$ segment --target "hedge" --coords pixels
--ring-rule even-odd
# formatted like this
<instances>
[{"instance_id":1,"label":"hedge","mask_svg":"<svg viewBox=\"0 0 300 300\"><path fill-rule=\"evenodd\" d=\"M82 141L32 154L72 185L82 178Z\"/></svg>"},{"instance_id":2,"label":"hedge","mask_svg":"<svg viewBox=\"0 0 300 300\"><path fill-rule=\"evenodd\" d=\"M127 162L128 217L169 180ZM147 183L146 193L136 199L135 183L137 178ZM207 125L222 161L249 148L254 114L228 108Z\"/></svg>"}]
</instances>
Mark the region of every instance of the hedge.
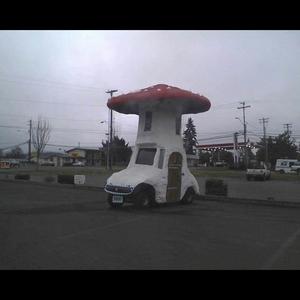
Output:
<instances>
[{"instance_id":1,"label":"hedge","mask_svg":"<svg viewBox=\"0 0 300 300\"><path fill-rule=\"evenodd\" d=\"M30 180L30 175L28 174L16 174L15 177L15 179L28 180Z\"/></svg>"},{"instance_id":2,"label":"hedge","mask_svg":"<svg viewBox=\"0 0 300 300\"><path fill-rule=\"evenodd\" d=\"M58 183L67 184L74 184L74 175L58 175L57 177L57 181Z\"/></svg>"},{"instance_id":3,"label":"hedge","mask_svg":"<svg viewBox=\"0 0 300 300\"><path fill-rule=\"evenodd\" d=\"M205 189L205 193L208 195L218 195L227 196L228 191L227 186L227 184L224 184L222 179L209 179L207 181L206 179Z\"/></svg>"}]
</instances>

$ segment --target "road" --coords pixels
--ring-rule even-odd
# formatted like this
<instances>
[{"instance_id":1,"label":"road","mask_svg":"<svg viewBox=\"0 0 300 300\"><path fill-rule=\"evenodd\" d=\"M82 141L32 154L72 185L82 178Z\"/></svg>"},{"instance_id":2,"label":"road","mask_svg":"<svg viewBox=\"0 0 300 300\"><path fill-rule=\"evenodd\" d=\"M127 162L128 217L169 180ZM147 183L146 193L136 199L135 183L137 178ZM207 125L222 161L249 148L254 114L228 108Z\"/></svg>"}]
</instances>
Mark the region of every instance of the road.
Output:
<instances>
[{"instance_id":1,"label":"road","mask_svg":"<svg viewBox=\"0 0 300 300\"><path fill-rule=\"evenodd\" d=\"M103 192L62 187L41 186L28 183L8 182L0 182L0 269L7 269L273 269L300 269L300 209L247 204L199 201L187 206L177 204L144 210L138 210L129 205L117 210L109 209Z\"/></svg>"}]
</instances>

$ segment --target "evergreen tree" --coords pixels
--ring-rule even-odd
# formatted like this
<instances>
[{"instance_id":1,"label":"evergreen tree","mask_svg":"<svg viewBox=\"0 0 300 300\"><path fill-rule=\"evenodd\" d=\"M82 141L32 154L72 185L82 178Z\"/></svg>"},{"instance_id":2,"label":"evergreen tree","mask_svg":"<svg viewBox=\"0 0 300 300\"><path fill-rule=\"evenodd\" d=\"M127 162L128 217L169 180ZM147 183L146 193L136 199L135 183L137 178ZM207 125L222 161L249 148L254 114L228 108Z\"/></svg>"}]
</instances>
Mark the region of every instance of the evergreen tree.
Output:
<instances>
[{"instance_id":1,"label":"evergreen tree","mask_svg":"<svg viewBox=\"0 0 300 300\"><path fill-rule=\"evenodd\" d=\"M288 132L283 132L285 133L281 134L274 138L270 137L267 139L268 155L269 161L273 167L275 166L277 158L278 159L283 158L296 159L298 155L297 151L297 147L295 144L295 140L291 138ZM259 148L256 155L257 160L262 161L266 160L265 159L265 142L264 138L260 138L262 139L256 144Z\"/></svg>"},{"instance_id":2,"label":"evergreen tree","mask_svg":"<svg viewBox=\"0 0 300 300\"><path fill-rule=\"evenodd\" d=\"M193 146L196 146L197 142L197 137L195 125L194 126L192 118L188 118L188 121L186 125L186 129L183 134L183 141L185 150L187 154L193 154Z\"/></svg>"},{"instance_id":3,"label":"evergreen tree","mask_svg":"<svg viewBox=\"0 0 300 300\"><path fill-rule=\"evenodd\" d=\"M112 141L110 144L110 158L112 162L112 164L121 163L128 163L130 159L132 152L131 148L128 145L128 141L126 144L126 141L122 138L117 137L119 136L114 136ZM102 143L103 148L107 151L108 142L106 141Z\"/></svg>"}]
</instances>

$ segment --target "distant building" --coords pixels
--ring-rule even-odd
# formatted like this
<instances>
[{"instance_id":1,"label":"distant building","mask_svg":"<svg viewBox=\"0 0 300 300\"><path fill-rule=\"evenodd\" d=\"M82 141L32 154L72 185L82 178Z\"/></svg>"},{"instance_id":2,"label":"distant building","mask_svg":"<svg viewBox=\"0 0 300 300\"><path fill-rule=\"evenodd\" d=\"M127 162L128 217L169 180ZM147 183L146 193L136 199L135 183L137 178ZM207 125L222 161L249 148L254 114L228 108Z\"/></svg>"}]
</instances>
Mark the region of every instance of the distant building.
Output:
<instances>
[{"instance_id":1,"label":"distant building","mask_svg":"<svg viewBox=\"0 0 300 300\"><path fill-rule=\"evenodd\" d=\"M199 162L199 159L198 155L194 154L186 154L187 159L187 163L188 167L194 167L198 166Z\"/></svg>"},{"instance_id":2,"label":"distant building","mask_svg":"<svg viewBox=\"0 0 300 300\"><path fill-rule=\"evenodd\" d=\"M101 166L106 164L105 159L105 153L103 148L97 148L99 149L91 148L86 148L76 147L65 151L68 155L72 163L77 162L79 161L84 163L88 166Z\"/></svg>"},{"instance_id":3,"label":"distant building","mask_svg":"<svg viewBox=\"0 0 300 300\"><path fill-rule=\"evenodd\" d=\"M66 163L71 161L69 155L63 153L53 152L46 152L40 154L39 164L41 165L46 164L52 164L57 167L61 167L62 166ZM31 161L36 162L37 162L37 160L36 153L32 153L32 156Z\"/></svg>"}]
</instances>

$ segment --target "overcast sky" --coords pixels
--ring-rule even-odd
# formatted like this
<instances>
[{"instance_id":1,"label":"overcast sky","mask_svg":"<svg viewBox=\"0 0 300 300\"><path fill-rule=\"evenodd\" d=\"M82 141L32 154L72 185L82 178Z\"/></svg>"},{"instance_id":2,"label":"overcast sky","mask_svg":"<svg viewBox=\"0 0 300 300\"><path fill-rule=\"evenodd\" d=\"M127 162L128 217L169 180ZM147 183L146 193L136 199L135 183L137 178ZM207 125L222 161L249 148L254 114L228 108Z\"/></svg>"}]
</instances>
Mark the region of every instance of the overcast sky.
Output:
<instances>
[{"instance_id":1,"label":"overcast sky","mask_svg":"<svg viewBox=\"0 0 300 300\"><path fill-rule=\"evenodd\" d=\"M285 123L291 123L292 134L300 143L300 107L299 103L300 89L300 31L125 31L0 31L0 149L28 141L28 119L36 120L38 115L48 119L53 129L49 143L57 146L49 146L47 150L56 152L59 148L68 149L58 145L96 147L101 145L101 141L106 139L107 123L99 123L108 120L108 109L106 105L108 97L105 91L109 89L119 89L118 95L160 83L164 83L204 95L211 101L212 106L209 112L192 115L201 144L231 142L232 138L209 140L207 138L231 135L236 131L242 130L242 124L235 117L242 119L242 110L237 109L241 100L252 106L246 110L250 141L257 141L262 132L262 125L258 122L261 117L269 118L267 133L274 135L283 132ZM125 115L114 113L116 133L133 145L136 137L138 117L134 115ZM186 122L188 116L184 116L182 121Z\"/></svg>"}]
</instances>

